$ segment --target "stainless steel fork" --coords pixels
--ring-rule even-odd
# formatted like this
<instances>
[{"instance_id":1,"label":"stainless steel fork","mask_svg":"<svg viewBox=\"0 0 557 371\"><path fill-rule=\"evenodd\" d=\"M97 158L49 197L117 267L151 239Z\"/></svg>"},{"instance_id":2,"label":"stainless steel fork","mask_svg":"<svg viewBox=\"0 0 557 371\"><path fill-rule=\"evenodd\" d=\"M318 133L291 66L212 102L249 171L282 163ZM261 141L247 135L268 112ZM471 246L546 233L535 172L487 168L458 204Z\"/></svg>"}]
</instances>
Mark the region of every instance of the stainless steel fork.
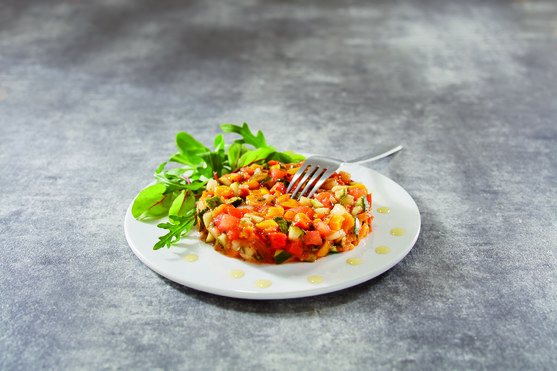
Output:
<instances>
[{"instance_id":1,"label":"stainless steel fork","mask_svg":"<svg viewBox=\"0 0 557 371\"><path fill-rule=\"evenodd\" d=\"M388 156L400 151L403 147L399 145L395 147L389 147L383 146L378 150L355 159L351 161L345 161L323 156L314 156L308 157L300 168L295 174L290 183L286 193L292 193L292 198L296 198L296 193L298 201L303 196L310 197L321 187L326 180L344 164L359 164L374 161ZM296 188L292 189L296 184Z\"/></svg>"}]
</instances>

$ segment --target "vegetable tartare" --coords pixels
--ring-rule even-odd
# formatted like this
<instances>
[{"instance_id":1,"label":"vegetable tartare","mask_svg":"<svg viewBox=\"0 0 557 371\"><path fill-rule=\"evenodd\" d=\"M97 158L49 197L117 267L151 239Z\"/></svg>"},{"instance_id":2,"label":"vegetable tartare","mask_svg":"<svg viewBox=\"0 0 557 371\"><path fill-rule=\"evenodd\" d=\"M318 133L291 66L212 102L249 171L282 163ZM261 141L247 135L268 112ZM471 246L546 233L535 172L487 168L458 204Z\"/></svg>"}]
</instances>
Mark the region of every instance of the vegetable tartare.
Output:
<instances>
[{"instance_id":1,"label":"vegetable tartare","mask_svg":"<svg viewBox=\"0 0 557 371\"><path fill-rule=\"evenodd\" d=\"M331 254L352 250L371 230L371 224L373 217L371 213L371 195L363 184L353 181L349 173L340 171L332 175L311 198L302 197L298 201L285 191L292 178L303 162L285 164L275 160L266 162L250 164L230 173L209 180L196 205L197 227L202 240L213 245L215 250L228 256L251 262L275 264L300 261L311 262Z\"/></svg>"}]
</instances>

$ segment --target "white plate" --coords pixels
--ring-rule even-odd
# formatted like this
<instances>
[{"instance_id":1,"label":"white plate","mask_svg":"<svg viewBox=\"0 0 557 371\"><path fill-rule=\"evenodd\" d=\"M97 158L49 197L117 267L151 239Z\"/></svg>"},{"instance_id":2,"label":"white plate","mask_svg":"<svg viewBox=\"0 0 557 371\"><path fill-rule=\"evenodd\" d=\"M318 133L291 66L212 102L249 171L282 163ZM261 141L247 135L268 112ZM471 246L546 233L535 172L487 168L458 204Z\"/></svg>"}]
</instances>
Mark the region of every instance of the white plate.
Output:
<instances>
[{"instance_id":1,"label":"white plate","mask_svg":"<svg viewBox=\"0 0 557 371\"><path fill-rule=\"evenodd\" d=\"M140 260L155 272L175 282L201 291L229 297L252 299L279 299L304 297L328 293L351 287L376 277L391 268L407 255L416 241L420 230L420 215L417 205L408 193L400 186L388 178L370 169L356 165L345 165L342 169L352 174L353 179L364 183L372 194L373 230L353 251L328 256L318 260L314 263L295 263L280 265L258 265L227 257L213 250L213 247L199 240L197 232L192 232L171 248L165 248L155 251L151 248L158 241L158 237L166 232L155 226L162 221L142 222L135 220L131 214L131 204L127 211L124 224L126 238L131 248ZM391 229L402 228L406 233L401 236L391 235ZM362 264L354 265L346 263L351 258L359 259ZM389 247L390 252L381 254L375 248ZM244 272L240 279L231 277L238 271ZM390 208L389 213L379 213L378 208ZM323 280L319 283L309 282L316 277ZM263 282L271 285L264 288ZM192 257L198 260L189 261Z\"/></svg>"}]
</instances>

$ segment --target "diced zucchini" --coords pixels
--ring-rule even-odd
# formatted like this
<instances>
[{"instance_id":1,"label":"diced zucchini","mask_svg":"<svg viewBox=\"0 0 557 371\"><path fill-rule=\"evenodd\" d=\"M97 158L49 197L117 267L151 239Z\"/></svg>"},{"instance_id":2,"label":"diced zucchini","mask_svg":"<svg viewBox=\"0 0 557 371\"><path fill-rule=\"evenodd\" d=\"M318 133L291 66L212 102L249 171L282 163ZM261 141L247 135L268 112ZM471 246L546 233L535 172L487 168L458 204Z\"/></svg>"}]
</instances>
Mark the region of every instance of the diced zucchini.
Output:
<instances>
[{"instance_id":1,"label":"diced zucchini","mask_svg":"<svg viewBox=\"0 0 557 371\"><path fill-rule=\"evenodd\" d=\"M299 201L301 206L312 206L314 201L304 196L302 196Z\"/></svg>"},{"instance_id":2,"label":"diced zucchini","mask_svg":"<svg viewBox=\"0 0 557 371\"><path fill-rule=\"evenodd\" d=\"M203 218L204 214L208 212L210 208L206 208L198 212L197 217L198 217L199 229L202 230L206 229L204 220Z\"/></svg>"},{"instance_id":3,"label":"diced zucchini","mask_svg":"<svg viewBox=\"0 0 557 371\"><path fill-rule=\"evenodd\" d=\"M227 247L228 242L228 238L226 234L227 233L222 233L216 238L223 247Z\"/></svg>"},{"instance_id":4,"label":"diced zucchini","mask_svg":"<svg viewBox=\"0 0 557 371\"><path fill-rule=\"evenodd\" d=\"M243 199L240 197L232 197L226 201L226 203L231 205L235 207L236 207L240 206L243 202Z\"/></svg>"},{"instance_id":5,"label":"diced zucchini","mask_svg":"<svg viewBox=\"0 0 557 371\"><path fill-rule=\"evenodd\" d=\"M293 255L284 250L277 250L274 255L274 259L276 264L280 264L286 261Z\"/></svg>"},{"instance_id":6,"label":"diced zucchini","mask_svg":"<svg viewBox=\"0 0 557 371\"><path fill-rule=\"evenodd\" d=\"M319 207L321 208L317 208L314 210L316 214L325 215L329 214L330 210L328 208L324 207Z\"/></svg>"},{"instance_id":7,"label":"diced zucchini","mask_svg":"<svg viewBox=\"0 0 557 371\"><path fill-rule=\"evenodd\" d=\"M358 201L358 205L362 207L363 211L368 211L370 207L369 203L366 196L362 196Z\"/></svg>"},{"instance_id":8,"label":"diced zucchini","mask_svg":"<svg viewBox=\"0 0 557 371\"><path fill-rule=\"evenodd\" d=\"M207 228L211 225L213 217L213 213L207 209L205 210L208 210L204 212L202 216L203 225L206 229Z\"/></svg>"},{"instance_id":9,"label":"diced zucchini","mask_svg":"<svg viewBox=\"0 0 557 371\"><path fill-rule=\"evenodd\" d=\"M224 202L219 195L212 197L205 200L205 202L210 209L212 210L224 203Z\"/></svg>"},{"instance_id":10,"label":"diced zucchini","mask_svg":"<svg viewBox=\"0 0 557 371\"><path fill-rule=\"evenodd\" d=\"M310 201L313 207L316 208L321 208L325 206L320 202L314 199L311 199Z\"/></svg>"},{"instance_id":11,"label":"diced zucchini","mask_svg":"<svg viewBox=\"0 0 557 371\"><path fill-rule=\"evenodd\" d=\"M207 237L205 242L210 243L211 243L215 240L214 236L210 233L209 234L208 232Z\"/></svg>"},{"instance_id":12,"label":"diced zucchini","mask_svg":"<svg viewBox=\"0 0 557 371\"><path fill-rule=\"evenodd\" d=\"M289 228L288 233L288 238L291 240L298 240L300 239L306 234L301 228L294 226L291 225Z\"/></svg>"},{"instance_id":13,"label":"diced zucchini","mask_svg":"<svg viewBox=\"0 0 557 371\"><path fill-rule=\"evenodd\" d=\"M256 223L260 223L260 222L264 221L264 218L254 214L250 214L248 213L244 215L244 218L248 218L252 221Z\"/></svg>"},{"instance_id":14,"label":"diced zucchini","mask_svg":"<svg viewBox=\"0 0 557 371\"><path fill-rule=\"evenodd\" d=\"M276 216L272 218L278 225L282 233L288 233L289 227L288 228L288 223L283 216Z\"/></svg>"},{"instance_id":15,"label":"diced zucchini","mask_svg":"<svg viewBox=\"0 0 557 371\"><path fill-rule=\"evenodd\" d=\"M354 222L355 220L353 232L357 237L359 234L361 226L359 218L355 217L354 218Z\"/></svg>"},{"instance_id":16,"label":"diced zucchini","mask_svg":"<svg viewBox=\"0 0 557 371\"><path fill-rule=\"evenodd\" d=\"M230 187L234 192L234 195L237 196L240 194L239 189L240 191L240 186L238 182L235 182L231 184Z\"/></svg>"}]
</instances>

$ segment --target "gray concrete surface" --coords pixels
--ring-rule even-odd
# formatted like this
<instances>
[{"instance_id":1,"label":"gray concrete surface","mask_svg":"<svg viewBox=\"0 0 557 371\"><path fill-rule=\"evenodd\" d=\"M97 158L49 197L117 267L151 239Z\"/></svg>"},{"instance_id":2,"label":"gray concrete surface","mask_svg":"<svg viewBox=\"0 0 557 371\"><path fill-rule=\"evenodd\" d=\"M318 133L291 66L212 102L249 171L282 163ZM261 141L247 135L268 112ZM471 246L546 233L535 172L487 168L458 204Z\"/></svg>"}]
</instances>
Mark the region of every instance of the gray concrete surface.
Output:
<instances>
[{"instance_id":1,"label":"gray concrete surface","mask_svg":"<svg viewBox=\"0 0 557 371\"><path fill-rule=\"evenodd\" d=\"M548 370L557 368L556 212L557 86L557 1L262 1L0 0L0 370L75 369L295 370L444 369ZM175 284L147 269L128 248L123 231L124 212L137 192L151 181L154 169L174 151L174 134L185 130L209 145L222 123L244 123L262 130L278 148L356 157L378 143L403 143L406 149L396 157L373 164L373 168L395 180L415 198L422 215L422 233L410 254L390 271L366 283L335 293L296 300L252 301L218 297Z\"/></svg>"}]
</instances>

